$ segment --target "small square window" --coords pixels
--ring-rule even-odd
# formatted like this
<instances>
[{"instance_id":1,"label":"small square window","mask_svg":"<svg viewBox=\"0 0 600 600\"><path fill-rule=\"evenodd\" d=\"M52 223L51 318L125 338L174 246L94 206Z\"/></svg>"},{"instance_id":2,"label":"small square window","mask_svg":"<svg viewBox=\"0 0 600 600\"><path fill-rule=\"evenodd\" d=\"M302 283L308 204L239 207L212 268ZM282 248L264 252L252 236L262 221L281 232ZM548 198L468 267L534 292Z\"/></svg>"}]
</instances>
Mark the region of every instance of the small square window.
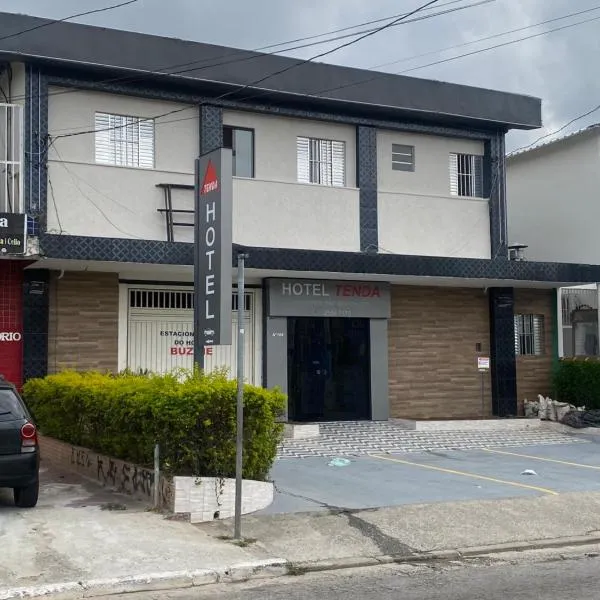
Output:
<instances>
[{"instance_id":1,"label":"small square window","mask_svg":"<svg viewBox=\"0 0 600 600\"><path fill-rule=\"evenodd\" d=\"M483 156L477 155L451 153L449 157L450 181L450 194L456 196L483 198Z\"/></svg>"},{"instance_id":2,"label":"small square window","mask_svg":"<svg viewBox=\"0 0 600 600\"><path fill-rule=\"evenodd\" d=\"M534 355L538 356L544 354L544 316L531 314L514 315L515 343L515 351L516 355Z\"/></svg>"},{"instance_id":3,"label":"small square window","mask_svg":"<svg viewBox=\"0 0 600 600\"><path fill-rule=\"evenodd\" d=\"M414 146L397 144L392 144L392 169L399 171L414 172L415 168L415 150Z\"/></svg>"}]
</instances>

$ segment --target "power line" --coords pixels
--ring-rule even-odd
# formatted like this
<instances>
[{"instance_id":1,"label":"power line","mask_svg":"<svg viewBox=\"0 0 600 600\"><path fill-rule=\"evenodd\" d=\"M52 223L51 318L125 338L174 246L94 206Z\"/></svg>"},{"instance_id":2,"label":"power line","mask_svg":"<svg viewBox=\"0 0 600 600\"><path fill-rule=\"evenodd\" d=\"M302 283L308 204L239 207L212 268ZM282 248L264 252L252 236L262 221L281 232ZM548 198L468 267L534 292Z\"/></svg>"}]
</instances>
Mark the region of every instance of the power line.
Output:
<instances>
[{"instance_id":1,"label":"power line","mask_svg":"<svg viewBox=\"0 0 600 600\"><path fill-rule=\"evenodd\" d=\"M400 17L403 13L398 14L369 21L364 22L358 25L348 26L342 28L336 29L320 34L311 35L281 43L272 44L258 49L256 51L266 50L284 45L307 41L310 40L351 30L363 26L371 25L384 22L393 18ZM438 5L439 8L456 4L465 0L451 0L451 1ZM429 8L425 8L424 10L432 10ZM487 0L491 2L496 0Z\"/></svg>"},{"instance_id":2,"label":"power line","mask_svg":"<svg viewBox=\"0 0 600 600\"><path fill-rule=\"evenodd\" d=\"M394 26L407 18L437 3L440 0L430 0L430 1L408 13L407 14L362 35L356 39L342 44L332 49L323 52L272 73L240 88L237 92L241 92L245 89L255 86L273 77L283 74L308 63L333 53L354 44Z\"/></svg>"},{"instance_id":3,"label":"power line","mask_svg":"<svg viewBox=\"0 0 600 600\"><path fill-rule=\"evenodd\" d=\"M344 39L361 35L367 33L376 33L379 28L371 28L329 38L322 40L284 48L284 49L267 53L267 55L273 55L325 44ZM406 19L389 25L394 27L433 18L485 4L497 1L495 0L480 0L471 4L460 6L426 15L419 16L412 19ZM219 66L262 58L266 55L259 55L235 59L223 62L210 64L205 66L174 71L164 74L173 75L177 75L193 71L198 71ZM402 13L399 15L393 15L376 21L390 20L400 17L406 17L408 13ZM439 7L447 6L465 0L453 0L444 4L440 4ZM356 28L372 22L367 22L343 29ZM306 39L310 40L316 37L322 37L327 34L321 34L316 36L310 36ZM187 66L190 64L198 64L198 61L194 62L178 66ZM261 49L253 50L254 53L269 47L268 46ZM166 68L178 68L176 66ZM353 43L361 40L355 40ZM307 60L314 60L314 58Z\"/></svg>"},{"instance_id":4,"label":"power line","mask_svg":"<svg viewBox=\"0 0 600 600\"><path fill-rule=\"evenodd\" d=\"M332 37L318 41L285 48L262 54L254 54L240 58L239 53L245 51L239 50L214 57L157 68L136 76L129 75L103 80L103 84L116 83L133 83L144 79L150 75L179 75L194 71L196 72L220 66L260 59L265 57L333 42L341 39L345 39L367 33L375 32L377 29L365 29L353 33ZM373 21L368 21L329 32L300 38L287 42L282 42L247 51L257 53L263 50L280 46L286 46L292 43L319 38L330 34L354 29L377 22L386 21L402 16L407 16L406 12ZM497 1L495 0L480 0L471 4L460 6L426 15L404 20L392 26L397 26L428 19L462 10ZM53 92L49 92L44 96L48 97L81 92L78 88ZM456 4L465 0L453 0L439 5L440 8ZM26 99L28 95L14 96L14 100ZM228 57L236 57L222 62L210 62ZM190 67L181 70L167 71L171 69L177 69L181 67Z\"/></svg>"},{"instance_id":5,"label":"power line","mask_svg":"<svg viewBox=\"0 0 600 600\"><path fill-rule=\"evenodd\" d=\"M102 8L92 10L76 14L56 20L52 20L30 28L15 33L0 37L0 41L14 38L25 34L34 31L60 23L65 22L80 17L105 12L127 6L135 3L141 0L128 0L118 4Z\"/></svg>"},{"instance_id":6,"label":"power line","mask_svg":"<svg viewBox=\"0 0 600 600\"><path fill-rule=\"evenodd\" d=\"M502 44L492 46L446 59L445 61L456 60L482 52L489 51L500 47L522 42L529 39L587 23L600 19L600 17L595 17L557 28L548 30L531 36L527 36L506 42ZM408 71L401 71L394 73L378 73L372 77L354 83L338 86L315 92L306 92L305 96L315 96L366 83L376 80L394 75L402 74ZM565 19L595 10L600 10L600 5L596 7L527 26L519 29L519 30L530 29L547 23ZM511 33L518 30L510 30L505 32L496 34L470 42L467 44L479 42ZM197 118L197 116L187 118L177 119L163 122L162 124L174 123ZM156 119L189 109L190 107L174 110L169 113L156 116ZM414 70L427 67L437 63L433 63L410 69ZM461 44L459 45L450 47L439 51L441 52L465 45ZM248 100L257 97L258 95L244 97L243 100ZM421 55L406 58L396 62L417 58ZM79 133L83 134L95 132L95 129L90 132L85 131Z\"/></svg>"},{"instance_id":7,"label":"power line","mask_svg":"<svg viewBox=\"0 0 600 600\"><path fill-rule=\"evenodd\" d=\"M429 0L429 2L394 20L349 42L346 42L334 48L321 53L269 74L247 84L235 84L240 86L239 87L210 100L217 101L255 86L269 79L304 65L317 59L359 42L366 38L371 36L397 24L403 20L438 2L440 0ZM93 129L85 131L58 135L54 139L54 141L64 138L118 129L128 126L128 124L121 125L97 130ZM154 120L175 114L189 109L189 107L183 107L166 112L156 116L137 120L137 123Z\"/></svg>"},{"instance_id":8,"label":"power line","mask_svg":"<svg viewBox=\"0 0 600 600\"><path fill-rule=\"evenodd\" d=\"M48 177L48 181L50 190L50 193L54 209L55 214L57 219L57 223L59 227L59 233L61 236L64 232L61 221L59 213L57 206L52 180L49 173Z\"/></svg>"},{"instance_id":9,"label":"power line","mask_svg":"<svg viewBox=\"0 0 600 600\"><path fill-rule=\"evenodd\" d=\"M452 57L404 70L397 74L402 74L422 69L427 67L445 63L462 58L499 48L530 39L536 38L551 33L567 29L599 20L600 17L593 17L579 22L566 25L528 36L506 42L460 55L455 57Z\"/></svg>"},{"instance_id":10,"label":"power line","mask_svg":"<svg viewBox=\"0 0 600 600\"><path fill-rule=\"evenodd\" d=\"M127 237L138 239L144 239L144 238L134 235L125 231L113 222L100 206L89 197L80 187L74 175L60 155L57 148L54 146L54 150L59 158L58 164L65 170L70 177L74 185L81 195L91 203L96 209L113 228ZM58 212L57 214L57 221L58 219Z\"/></svg>"},{"instance_id":11,"label":"power line","mask_svg":"<svg viewBox=\"0 0 600 600\"><path fill-rule=\"evenodd\" d=\"M403 62L407 62L415 59L440 53L475 44L522 31L547 24L599 10L600 5L589 9L550 19L534 24L509 30L448 47L419 54L393 61L367 67L368 70L376 70Z\"/></svg>"},{"instance_id":12,"label":"power line","mask_svg":"<svg viewBox=\"0 0 600 600\"><path fill-rule=\"evenodd\" d=\"M400 71L391 73L379 73L369 78L360 81L313 92L307 92L306 96L315 96L371 82L376 80L394 75L399 75L432 66L449 62L470 56L473 56L485 52L517 43L530 39L546 35L551 33L596 21L600 19L600 17L593 17L579 22L548 30L539 33L498 44L467 53ZM599 10L599 6L590 10ZM568 15L562 18L567 18L574 15ZM528 26L535 27L540 24Z\"/></svg>"},{"instance_id":13,"label":"power line","mask_svg":"<svg viewBox=\"0 0 600 600\"><path fill-rule=\"evenodd\" d=\"M541 141L548 138L553 136L565 130L571 125L576 122L600 110L600 104L594 108L572 119L565 124L559 128L553 131L538 138L529 144L522 147L516 149L507 154L507 156L511 156L517 153L532 147L536 145Z\"/></svg>"}]
</instances>

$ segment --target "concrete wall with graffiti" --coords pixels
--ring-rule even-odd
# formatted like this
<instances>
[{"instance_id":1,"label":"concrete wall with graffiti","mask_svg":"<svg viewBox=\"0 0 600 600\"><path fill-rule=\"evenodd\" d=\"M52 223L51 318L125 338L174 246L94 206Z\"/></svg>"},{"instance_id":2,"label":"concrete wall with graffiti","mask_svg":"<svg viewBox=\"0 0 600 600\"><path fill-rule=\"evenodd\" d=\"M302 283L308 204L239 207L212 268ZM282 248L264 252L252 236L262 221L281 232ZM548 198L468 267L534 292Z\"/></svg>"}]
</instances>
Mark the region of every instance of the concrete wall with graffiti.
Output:
<instances>
[{"instance_id":1,"label":"concrete wall with graffiti","mask_svg":"<svg viewBox=\"0 0 600 600\"><path fill-rule=\"evenodd\" d=\"M153 471L128 462L99 454L88 449L75 446L41 435L40 441L42 461L46 461L58 468L78 473L84 477L95 481L101 485L121 493L130 495L151 505L154 503L154 487L155 475ZM172 511L174 507L174 488L171 480L161 476L159 480L158 493L158 507Z\"/></svg>"},{"instance_id":2,"label":"concrete wall with graffiti","mask_svg":"<svg viewBox=\"0 0 600 600\"><path fill-rule=\"evenodd\" d=\"M85 448L75 446L41 435L40 440L42 461L59 469L77 473L84 477L116 492L130 495L150 505L154 505L154 488L155 476L154 471L132 463L102 455ZM226 478L198 477L179 477L169 478L159 475L158 490L158 508L186 516L193 523L229 518L234 515L235 499L235 480ZM270 482L243 480L242 513L246 514L258 511L270 505L274 498L274 484Z\"/></svg>"}]
</instances>

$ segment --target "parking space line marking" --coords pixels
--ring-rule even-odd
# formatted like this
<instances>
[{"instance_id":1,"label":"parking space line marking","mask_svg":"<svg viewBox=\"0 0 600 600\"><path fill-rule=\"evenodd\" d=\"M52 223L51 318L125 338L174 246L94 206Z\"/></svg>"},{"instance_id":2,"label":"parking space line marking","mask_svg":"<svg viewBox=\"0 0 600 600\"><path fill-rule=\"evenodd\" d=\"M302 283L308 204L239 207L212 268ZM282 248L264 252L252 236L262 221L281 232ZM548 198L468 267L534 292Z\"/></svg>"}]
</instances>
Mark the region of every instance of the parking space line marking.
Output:
<instances>
[{"instance_id":1,"label":"parking space line marking","mask_svg":"<svg viewBox=\"0 0 600 600\"><path fill-rule=\"evenodd\" d=\"M407 460L372 454L367 454L372 458L390 461L398 463L437 471L445 473L489 481L495 483L507 485L537 491L551 495L560 495L556 491L545 488L520 483L476 474L452 469L408 461Z\"/></svg>"},{"instance_id":2,"label":"parking space line marking","mask_svg":"<svg viewBox=\"0 0 600 600\"><path fill-rule=\"evenodd\" d=\"M483 451L490 453L505 455L529 459L555 463L565 465L591 469L596 470L600 470L600 466L588 465L555 459L548 458L505 451L496 450L487 448L482 448Z\"/></svg>"}]
</instances>

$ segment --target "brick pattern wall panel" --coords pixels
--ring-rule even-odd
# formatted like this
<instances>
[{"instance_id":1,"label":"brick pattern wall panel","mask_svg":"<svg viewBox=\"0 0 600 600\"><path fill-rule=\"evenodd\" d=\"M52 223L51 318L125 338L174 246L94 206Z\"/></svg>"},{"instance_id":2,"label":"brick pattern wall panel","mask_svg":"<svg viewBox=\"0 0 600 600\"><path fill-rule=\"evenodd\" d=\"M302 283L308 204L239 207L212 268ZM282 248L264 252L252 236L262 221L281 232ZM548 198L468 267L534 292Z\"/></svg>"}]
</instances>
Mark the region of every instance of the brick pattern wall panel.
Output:
<instances>
[{"instance_id":1,"label":"brick pattern wall panel","mask_svg":"<svg viewBox=\"0 0 600 600\"><path fill-rule=\"evenodd\" d=\"M23 305L22 300L23 290L23 268L26 263L18 261L6 260L0 260L0 335L0 357L0 374L4 375L6 379L14 383L18 386L22 385L23 371Z\"/></svg>"},{"instance_id":2,"label":"brick pattern wall panel","mask_svg":"<svg viewBox=\"0 0 600 600\"><path fill-rule=\"evenodd\" d=\"M377 252L378 246L377 192L377 129L369 127L359 126L357 130L357 180L356 184L360 191L360 238L361 250Z\"/></svg>"},{"instance_id":3,"label":"brick pattern wall panel","mask_svg":"<svg viewBox=\"0 0 600 600\"><path fill-rule=\"evenodd\" d=\"M535 400L539 394L546 396L550 395L552 387L551 383L553 362L553 354L552 342L555 325L553 321L554 312L553 307L554 297L553 290L515 290L515 314L544 314L544 354L540 356L516 356L517 387L519 414L523 414L524 399Z\"/></svg>"},{"instance_id":4,"label":"brick pattern wall panel","mask_svg":"<svg viewBox=\"0 0 600 600\"><path fill-rule=\"evenodd\" d=\"M23 303L24 336L23 341L23 375L25 381L30 378L46 376L48 366L48 329L49 307L49 271L41 269L26 269L24 272Z\"/></svg>"},{"instance_id":5,"label":"brick pattern wall panel","mask_svg":"<svg viewBox=\"0 0 600 600\"><path fill-rule=\"evenodd\" d=\"M507 260L507 246L506 193L505 152L505 135L499 132L491 137L485 144L484 165L484 195L490 198L490 233L492 257Z\"/></svg>"},{"instance_id":6,"label":"brick pattern wall panel","mask_svg":"<svg viewBox=\"0 0 600 600\"><path fill-rule=\"evenodd\" d=\"M390 416L394 418L433 419L457 419L480 418L482 414L481 399L481 376L477 369L476 343L482 343L481 355L489 356L489 312L487 298L482 289L442 288L393 286L392 290L391 313L389 324L389 368ZM484 415L491 416L491 406L489 375L484 375L485 393Z\"/></svg>"},{"instance_id":7,"label":"brick pattern wall panel","mask_svg":"<svg viewBox=\"0 0 600 600\"><path fill-rule=\"evenodd\" d=\"M117 274L90 273L67 273L59 280L56 273L51 277L49 316L48 369L51 373L67 368L79 370L95 370L116 372L118 368L118 330L119 290Z\"/></svg>"},{"instance_id":8,"label":"brick pattern wall panel","mask_svg":"<svg viewBox=\"0 0 600 600\"><path fill-rule=\"evenodd\" d=\"M495 416L505 417L518 415L516 383L515 341L514 318L514 288L488 288L490 319L491 368L492 386L492 411Z\"/></svg>"},{"instance_id":9,"label":"brick pattern wall panel","mask_svg":"<svg viewBox=\"0 0 600 600\"><path fill-rule=\"evenodd\" d=\"M210 105L200 105L200 146L199 150L200 154L204 154L222 147L223 143L223 113L222 108Z\"/></svg>"}]
</instances>

